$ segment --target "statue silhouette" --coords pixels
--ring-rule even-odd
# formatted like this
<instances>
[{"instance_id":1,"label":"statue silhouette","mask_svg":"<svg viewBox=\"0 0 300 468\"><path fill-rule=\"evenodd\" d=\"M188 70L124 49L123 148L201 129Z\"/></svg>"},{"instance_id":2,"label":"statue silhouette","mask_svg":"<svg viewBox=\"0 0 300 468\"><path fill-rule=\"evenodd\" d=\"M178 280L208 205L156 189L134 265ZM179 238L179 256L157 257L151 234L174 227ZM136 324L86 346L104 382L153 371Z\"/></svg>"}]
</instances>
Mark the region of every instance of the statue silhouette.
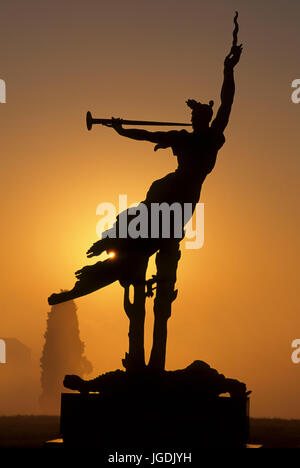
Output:
<instances>
[{"instance_id":1,"label":"statue silhouette","mask_svg":"<svg viewBox=\"0 0 300 468\"><path fill-rule=\"evenodd\" d=\"M119 214L113 229L103 232L101 240L97 241L87 252L88 257L98 256L104 251L116 254L105 260L83 268L76 272L77 282L72 290L54 294L48 298L50 304L55 304L88 294L118 280L124 289L124 310L129 319L129 350L122 362L126 371L116 370L86 381L77 375L65 375L64 386L72 390L78 390L80 394L62 394L61 407L61 431L66 446L99 446L126 450L147 447L154 451L161 447L168 448L210 446L222 442L223 447L244 445L248 436L248 392L245 384L225 377L203 361L195 361L184 369L171 372L165 370L167 324L177 292L175 288L178 262L180 258L180 242L184 236L184 226L190 218L200 197L201 188L206 177L214 168L218 152L225 142L224 131L228 123L235 92L234 69L240 58L242 46L237 44L238 23L236 13L232 47L224 62L224 79L221 92L221 106L213 120L213 100L206 104L190 99L186 102L192 112L192 132L185 131L152 132L136 129L124 129L120 119L105 120L105 124L112 127L119 135L137 140L148 141L155 144L154 150L171 148L178 161L178 166L176 170L153 183L140 207L146 207L148 232L156 231L157 236L130 236L129 224L133 220L138 224L135 214L128 210ZM153 204L170 206L177 203L182 209L187 202L192 207L179 229L175 222L168 236L164 235L160 219L153 221L151 214ZM149 363L145 364L144 340L145 306L146 297L154 295L155 288L153 342ZM156 253L157 274L146 282L146 273L149 257ZM129 296L129 285L133 285L134 293L132 302ZM219 397L223 393L229 393L230 397ZM101 392L94 396L89 392ZM87 124L91 126L91 115Z\"/></svg>"},{"instance_id":2,"label":"statue silhouette","mask_svg":"<svg viewBox=\"0 0 300 468\"><path fill-rule=\"evenodd\" d=\"M221 92L221 104L215 117L212 122L213 110L213 100L208 104L204 104L191 99L186 102L193 112L191 117L193 132L182 130L152 132L140 129L124 129L120 119L112 119L112 123L106 125L112 127L119 135L136 140L147 141L155 144L154 151L160 149L171 148L178 161L178 167L175 171L156 181L151 185L143 204L150 208L152 203L179 203L182 208L185 203L193 204L192 214L199 199L202 185L206 177L214 168L218 152L225 142L224 131L228 123L235 92L234 73L234 68L239 61L242 50L242 45L237 45L237 35L238 27L236 14L233 45L224 62L224 79ZM115 253L114 257L84 267L76 272L77 282L72 290L50 295L48 299L50 305L59 303L85 295L102 288L118 280L123 284L132 283L135 279L135 271L139 271L139 265L172 239L165 239L161 234L156 238L113 238L109 237L109 231L105 231L102 239L93 244L87 252L88 257L98 256L104 251ZM119 213L114 227L118 233L120 219L123 213ZM181 240L185 235L182 229L182 236L177 241ZM128 220L132 219L132 215L128 213ZM190 218L185 218L185 225ZM174 240L174 236L171 232L170 236Z\"/></svg>"}]
</instances>

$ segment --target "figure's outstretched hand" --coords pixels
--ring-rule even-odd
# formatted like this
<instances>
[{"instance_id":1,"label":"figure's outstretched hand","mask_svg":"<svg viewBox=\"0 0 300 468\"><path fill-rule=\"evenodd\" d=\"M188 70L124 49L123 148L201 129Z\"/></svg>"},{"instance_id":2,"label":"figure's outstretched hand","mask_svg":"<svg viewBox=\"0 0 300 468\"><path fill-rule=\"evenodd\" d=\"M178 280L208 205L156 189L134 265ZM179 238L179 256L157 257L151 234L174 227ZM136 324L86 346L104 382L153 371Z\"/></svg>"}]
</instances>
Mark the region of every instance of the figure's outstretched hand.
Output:
<instances>
[{"instance_id":1,"label":"figure's outstretched hand","mask_svg":"<svg viewBox=\"0 0 300 468\"><path fill-rule=\"evenodd\" d=\"M84 391L84 386L85 382L83 379L76 375L66 375L64 379L63 384L66 388L73 390L82 391Z\"/></svg>"},{"instance_id":2,"label":"figure's outstretched hand","mask_svg":"<svg viewBox=\"0 0 300 468\"><path fill-rule=\"evenodd\" d=\"M239 45L233 45L231 49L229 54L226 57L224 63L225 67L227 66L232 68L239 62L241 54L243 49L243 45L241 44Z\"/></svg>"},{"instance_id":3,"label":"figure's outstretched hand","mask_svg":"<svg viewBox=\"0 0 300 468\"><path fill-rule=\"evenodd\" d=\"M103 123L103 125L109 127L113 128L117 131L122 129L122 120L121 118L117 118L111 117L111 122L107 123Z\"/></svg>"}]
</instances>

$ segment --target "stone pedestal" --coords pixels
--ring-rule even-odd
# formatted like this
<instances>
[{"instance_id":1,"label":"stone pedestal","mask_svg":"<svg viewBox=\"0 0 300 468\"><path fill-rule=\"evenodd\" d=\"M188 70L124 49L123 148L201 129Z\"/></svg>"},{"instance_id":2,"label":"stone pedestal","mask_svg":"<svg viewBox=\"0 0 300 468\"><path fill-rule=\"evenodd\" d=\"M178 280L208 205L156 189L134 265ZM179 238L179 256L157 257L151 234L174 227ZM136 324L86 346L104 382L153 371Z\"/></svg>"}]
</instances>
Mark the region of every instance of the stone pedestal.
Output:
<instances>
[{"instance_id":1,"label":"stone pedestal","mask_svg":"<svg viewBox=\"0 0 300 468\"><path fill-rule=\"evenodd\" d=\"M94 394L77 394L63 393L61 400L61 432L65 447L95 447L99 449L102 455L114 451L123 451L124 453L146 451L159 451L166 452L191 451L206 447L234 447L241 448L245 446L248 438L249 418L248 412L249 406L249 397L212 397L185 393L170 395L161 391L148 393L137 389L134 394L125 392L108 395Z\"/></svg>"}]
</instances>

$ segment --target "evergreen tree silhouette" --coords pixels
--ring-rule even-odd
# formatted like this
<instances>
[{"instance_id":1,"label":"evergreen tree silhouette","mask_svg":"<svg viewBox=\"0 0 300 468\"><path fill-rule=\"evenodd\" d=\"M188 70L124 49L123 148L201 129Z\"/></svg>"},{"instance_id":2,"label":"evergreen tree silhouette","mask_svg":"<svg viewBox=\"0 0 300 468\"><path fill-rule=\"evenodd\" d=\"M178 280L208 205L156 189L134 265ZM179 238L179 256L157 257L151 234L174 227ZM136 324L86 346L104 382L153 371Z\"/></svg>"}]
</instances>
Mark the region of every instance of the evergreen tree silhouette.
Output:
<instances>
[{"instance_id":1,"label":"evergreen tree silhouette","mask_svg":"<svg viewBox=\"0 0 300 468\"><path fill-rule=\"evenodd\" d=\"M77 315L77 308L73 300L53 306L48 314L47 327L45 335L45 342L40 362L41 366L41 379L42 393L40 397L40 407L44 414L55 414L59 413L60 403L60 395L62 391L66 391L63 385L63 381L65 374L77 374L81 375L88 374L92 371L92 365L84 355L84 343L80 340L79 325Z\"/></svg>"}]
</instances>

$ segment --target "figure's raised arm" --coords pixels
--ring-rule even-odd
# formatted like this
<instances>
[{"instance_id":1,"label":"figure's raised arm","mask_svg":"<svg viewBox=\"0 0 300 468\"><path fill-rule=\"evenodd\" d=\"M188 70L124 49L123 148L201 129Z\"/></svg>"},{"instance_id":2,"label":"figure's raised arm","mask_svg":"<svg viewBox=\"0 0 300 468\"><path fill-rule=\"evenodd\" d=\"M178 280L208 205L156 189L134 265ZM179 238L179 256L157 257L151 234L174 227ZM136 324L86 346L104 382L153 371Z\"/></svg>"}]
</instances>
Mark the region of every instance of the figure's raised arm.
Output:
<instances>
[{"instance_id":1,"label":"figure's raised arm","mask_svg":"<svg viewBox=\"0 0 300 468\"><path fill-rule=\"evenodd\" d=\"M237 45L237 35L238 29L237 16L237 12L234 20L235 24L235 28L233 34L233 44L231 49L229 53L226 57L224 63L224 78L222 87L221 92L221 105L217 113L216 117L212 123L211 126L222 132L223 132L226 127L228 123L230 114L235 92L234 72L234 68L239 61L242 50L242 44Z\"/></svg>"}]
</instances>

